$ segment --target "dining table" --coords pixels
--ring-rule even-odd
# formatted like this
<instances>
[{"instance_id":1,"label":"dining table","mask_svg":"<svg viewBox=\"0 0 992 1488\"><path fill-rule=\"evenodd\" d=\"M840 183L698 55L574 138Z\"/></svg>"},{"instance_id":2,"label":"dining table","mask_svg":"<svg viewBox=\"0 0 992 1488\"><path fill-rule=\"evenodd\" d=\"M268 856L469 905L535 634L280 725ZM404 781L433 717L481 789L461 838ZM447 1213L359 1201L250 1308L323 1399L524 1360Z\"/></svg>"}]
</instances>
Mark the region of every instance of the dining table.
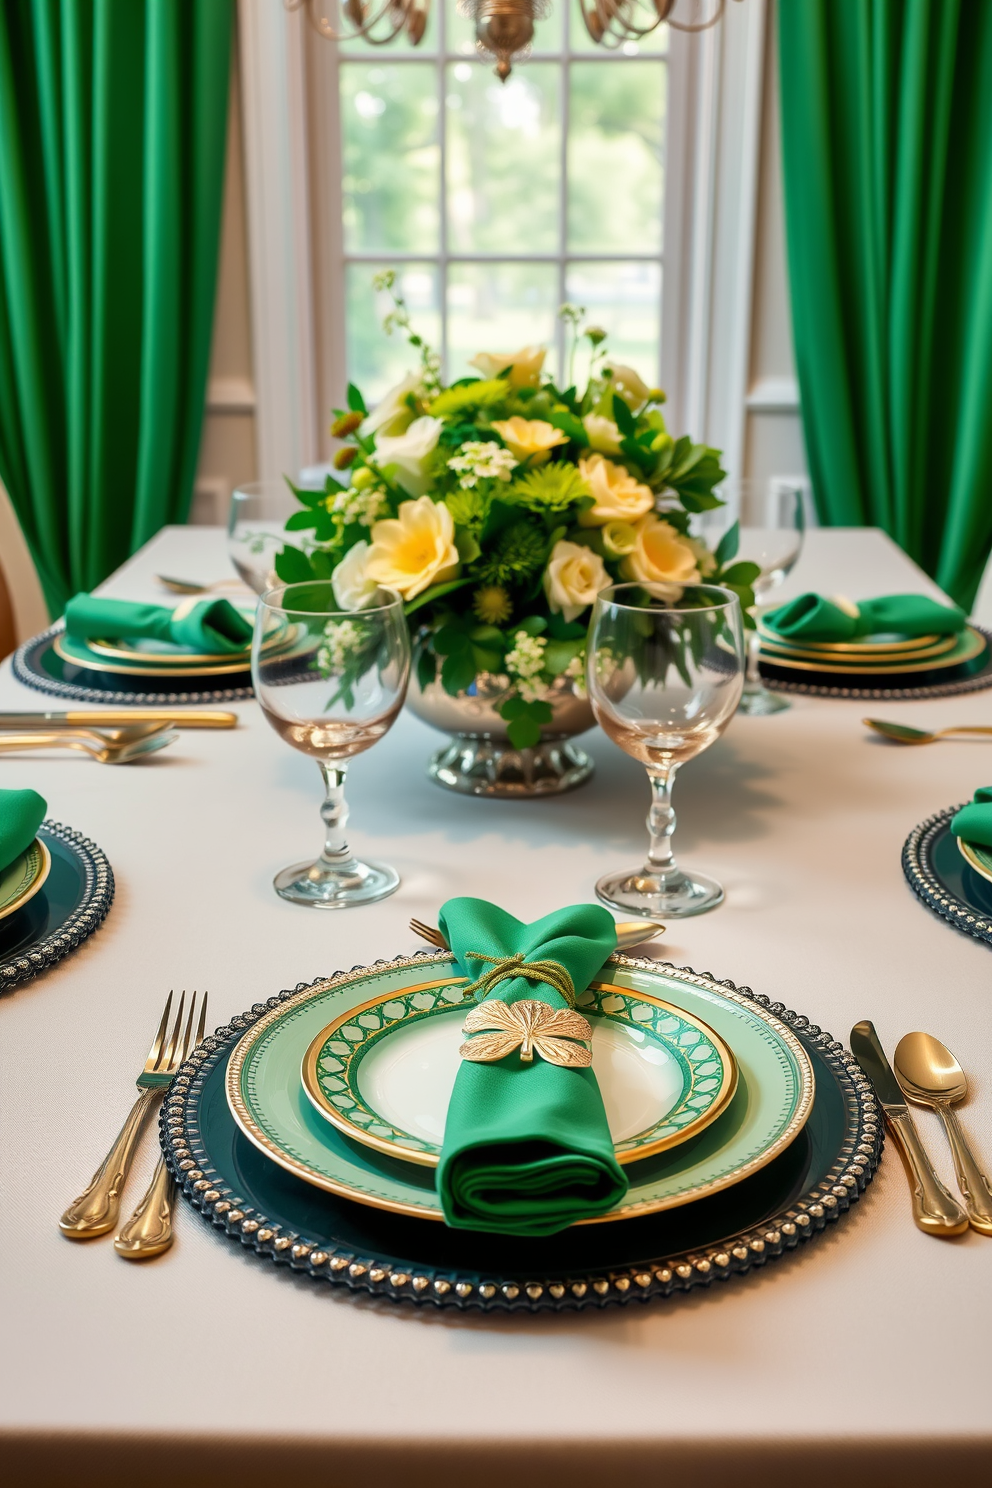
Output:
<instances>
[{"instance_id":1,"label":"dining table","mask_svg":"<svg viewBox=\"0 0 992 1488\"><path fill-rule=\"evenodd\" d=\"M464 1312L389 1302L299 1276L239 1249L179 1199L174 1247L142 1266L121 1261L108 1239L69 1244L56 1221L103 1157L129 1106L136 1076L169 989L210 991L210 1025L219 1025L285 988L418 949L410 917L432 924L451 895L483 896L526 920L593 897L598 877L643 856L648 792L643 769L595 728L580 741L596 761L593 779L570 795L488 800L442 790L424 768L443 738L408 712L349 772L352 845L400 871L396 895L371 906L327 913L283 902L272 889L273 874L319 849L319 771L278 737L253 701L240 702L233 731L183 731L177 743L140 763L108 768L69 753L3 755L0 786L40 790L52 817L96 840L113 865L117 893L105 924L72 955L1 999L2 1205L0 1446L7 1485L292 1483L332 1488L652 1484L929 1484L992 1472L992 1243L975 1231L940 1241L913 1226L907 1177L891 1141L861 1200L808 1244L762 1268L667 1299L552 1314ZM794 696L785 713L735 717L716 744L681 770L675 792L677 857L722 881L727 897L714 912L675 921L643 953L747 986L804 1015L847 1044L853 1023L871 1018L889 1055L906 1031L937 1035L965 1067L971 1094L958 1112L986 1164L992 1162L992 948L946 924L915 898L901 871L901 846L914 825L992 781L992 741L977 737L904 748L868 733L865 714L930 728L992 722L992 691L913 701ZM812 528L781 598L812 590L858 599L891 592L941 593L881 530ZM222 528L167 526L99 587L104 595L168 603L157 573L208 583L230 575ZM947 1145L934 1112L915 1110L917 1125L944 1183L955 1185ZM0 671L0 708L65 707L14 680L7 660ZM124 1215L145 1189L159 1148L150 1122L124 1198Z\"/></svg>"}]
</instances>

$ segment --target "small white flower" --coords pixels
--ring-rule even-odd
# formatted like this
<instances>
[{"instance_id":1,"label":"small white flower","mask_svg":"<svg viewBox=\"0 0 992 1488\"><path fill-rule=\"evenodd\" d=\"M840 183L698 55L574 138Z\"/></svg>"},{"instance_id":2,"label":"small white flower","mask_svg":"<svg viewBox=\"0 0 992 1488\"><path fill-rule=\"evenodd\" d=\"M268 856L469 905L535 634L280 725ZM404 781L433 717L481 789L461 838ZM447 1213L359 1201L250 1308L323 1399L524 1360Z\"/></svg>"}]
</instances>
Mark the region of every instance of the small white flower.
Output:
<instances>
[{"instance_id":1,"label":"small white flower","mask_svg":"<svg viewBox=\"0 0 992 1488\"><path fill-rule=\"evenodd\" d=\"M467 441L461 448L460 452L448 460L448 467L457 473L461 473L459 484L463 489L472 489L479 479L496 479L507 483L511 478L511 473L518 463L511 451L493 441Z\"/></svg>"},{"instance_id":2,"label":"small white flower","mask_svg":"<svg viewBox=\"0 0 992 1488\"><path fill-rule=\"evenodd\" d=\"M546 691L545 684L539 679L544 667L544 657L546 642L544 638L531 636L521 629L514 635L514 647L505 655L505 664L508 674L515 680L517 692L526 703L539 700Z\"/></svg>"},{"instance_id":3,"label":"small white flower","mask_svg":"<svg viewBox=\"0 0 992 1488\"><path fill-rule=\"evenodd\" d=\"M318 667L325 676L332 676L345 671L357 652L361 649L364 638L362 629L353 622L328 620L324 628L324 640L318 650L316 659Z\"/></svg>"}]
</instances>

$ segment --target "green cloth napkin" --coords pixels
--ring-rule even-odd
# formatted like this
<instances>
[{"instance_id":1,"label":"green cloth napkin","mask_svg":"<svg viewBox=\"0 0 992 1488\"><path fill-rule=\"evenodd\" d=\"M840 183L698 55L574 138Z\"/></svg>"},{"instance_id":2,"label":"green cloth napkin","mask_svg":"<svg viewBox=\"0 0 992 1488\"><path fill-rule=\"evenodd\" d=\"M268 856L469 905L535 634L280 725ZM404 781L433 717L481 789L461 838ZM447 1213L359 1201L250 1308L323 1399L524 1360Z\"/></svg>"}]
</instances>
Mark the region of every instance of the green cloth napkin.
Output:
<instances>
[{"instance_id":1,"label":"green cloth napkin","mask_svg":"<svg viewBox=\"0 0 992 1488\"><path fill-rule=\"evenodd\" d=\"M550 1235L586 1217L602 1214L622 1199L629 1186L616 1158L594 1069L567 1069L545 1061L536 1052L532 1063L524 1063L516 1050L495 1064L461 1060L447 1114L437 1185L447 1224L454 1227L530 1236ZM456 897L443 906L438 922L464 972L475 981L490 965L471 956L474 951L499 958L522 951L526 961L554 960L569 971L577 994L584 990L616 946L614 921L604 908L592 905L569 906L528 925L485 900ZM527 1000L541 1001L556 1009L569 1006L565 998L548 985L520 978L499 982L486 999L511 1004Z\"/></svg>"},{"instance_id":2,"label":"green cloth napkin","mask_svg":"<svg viewBox=\"0 0 992 1488\"><path fill-rule=\"evenodd\" d=\"M195 652L230 653L243 651L251 642L252 624L225 598L183 602L174 609L166 606L129 602L79 593L68 602L65 613L67 634L77 639L158 639L186 647Z\"/></svg>"},{"instance_id":3,"label":"green cloth napkin","mask_svg":"<svg viewBox=\"0 0 992 1488\"><path fill-rule=\"evenodd\" d=\"M951 830L954 835L967 841L992 848L992 786L978 788L975 792L972 801L956 813L951 822Z\"/></svg>"},{"instance_id":4,"label":"green cloth napkin","mask_svg":"<svg viewBox=\"0 0 992 1488\"><path fill-rule=\"evenodd\" d=\"M921 595L893 595L860 602L856 607L857 615L849 614L839 605L815 593L807 593L763 616L764 624L784 638L814 642L848 642L873 634L895 633L911 638L934 634L944 635L959 632L966 623L966 614L956 606L942 604Z\"/></svg>"},{"instance_id":5,"label":"green cloth napkin","mask_svg":"<svg viewBox=\"0 0 992 1488\"><path fill-rule=\"evenodd\" d=\"M47 804L44 798L32 789L0 790L0 872L5 871L32 843L47 811Z\"/></svg>"}]
</instances>

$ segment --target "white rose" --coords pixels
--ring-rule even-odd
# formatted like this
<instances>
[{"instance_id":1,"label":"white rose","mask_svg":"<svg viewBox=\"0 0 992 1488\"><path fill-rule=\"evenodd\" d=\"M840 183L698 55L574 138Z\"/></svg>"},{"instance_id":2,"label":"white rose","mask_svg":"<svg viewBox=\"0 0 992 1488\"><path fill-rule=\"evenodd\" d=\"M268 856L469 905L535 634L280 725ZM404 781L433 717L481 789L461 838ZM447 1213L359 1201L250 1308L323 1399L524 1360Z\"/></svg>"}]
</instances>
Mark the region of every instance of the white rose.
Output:
<instances>
[{"instance_id":1,"label":"white rose","mask_svg":"<svg viewBox=\"0 0 992 1488\"><path fill-rule=\"evenodd\" d=\"M397 519L385 519L375 523L371 531L371 547L365 566L365 577L384 587L396 590L408 601L432 585L454 577L459 568L459 555L454 543L454 523L450 512L444 503L434 503L428 495L401 503Z\"/></svg>"},{"instance_id":2,"label":"white rose","mask_svg":"<svg viewBox=\"0 0 992 1488\"><path fill-rule=\"evenodd\" d=\"M421 392L420 377L411 372L403 380L388 391L365 419L359 430L364 438L376 433L386 436L398 435L405 432L416 416L407 403L408 395L419 396Z\"/></svg>"},{"instance_id":3,"label":"white rose","mask_svg":"<svg viewBox=\"0 0 992 1488\"><path fill-rule=\"evenodd\" d=\"M634 478L625 467L606 459L600 454L595 454L580 460L578 468L594 499L595 505L580 512L579 521L582 526L600 526L612 521L634 522L654 508L655 497L650 488Z\"/></svg>"},{"instance_id":4,"label":"white rose","mask_svg":"<svg viewBox=\"0 0 992 1488\"><path fill-rule=\"evenodd\" d=\"M517 388L526 386L537 387L546 353L545 348L528 346L513 354L494 354L481 352L469 362L480 370L486 379L494 379L508 368L512 369L508 379L510 386Z\"/></svg>"},{"instance_id":5,"label":"white rose","mask_svg":"<svg viewBox=\"0 0 992 1488\"><path fill-rule=\"evenodd\" d=\"M636 542L633 550L623 563L625 575L644 584L654 596L670 602L677 602L685 585L699 582L698 555L693 540L683 537L671 524L654 513L642 518L636 525Z\"/></svg>"},{"instance_id":6,"label":"white rose","mask_svg":"<svg viewBox=\"0 0 992 1488\"><path fill-rule=\"evenodd\" d=\"M562 613L566 622L571 622L594 601L598 593L612 582L600 557L583 545L561 540L555 544L543 580L546 597L551 611Z\"/></svg>"},{"instance_id":7,"label":"white rose","mask_svg":"<svg viewBox=\"0 0 992 1488\"><path fill-rule=\"evenodd\" d=\"M426 460L436 447L444 421L440 418L423 416L414 420L404 434L393 437L379 437L376 443L376 461L380 468L395 467L397 483L412 496L421 496L429 482L423 470Z\"/></svg>"},{"instance_id":8,"label":"white rose","mask_svg":"<svg viewBox=\"0 0 992 1488\"><path fill-rule=\"evenodd\" d=\"M605 364L612 374L610 381L613 390L621 396L634 411L638 410L655 395L662 396L659 390L648 387L635 369L623 364L609 362Z\"/></svg>"},{"instance_id":9,"label":"white rose","mask_svg":"<svg viewBox=\"0 0 992 1488\"><path fill-rule=\"evenodd\" d=\"M614 421L602 415L590 413L585 416L582 421L588 435L591 448L604 454L613 454L620 453L620 432Z\"/></svg>"},{"instance_id":10,"label":"white rose","mask_svg":"<svg viewBox=\"0 0 992 1488\"><path fill-rule=\"evenodd\" d=\"M362 609L378 589L378 584L366 576L366 563L371 550L369 542L362 540L353 545L332 572L331 579L337 604L344 610L355 611Z\"/></svg>"}]
</instances>

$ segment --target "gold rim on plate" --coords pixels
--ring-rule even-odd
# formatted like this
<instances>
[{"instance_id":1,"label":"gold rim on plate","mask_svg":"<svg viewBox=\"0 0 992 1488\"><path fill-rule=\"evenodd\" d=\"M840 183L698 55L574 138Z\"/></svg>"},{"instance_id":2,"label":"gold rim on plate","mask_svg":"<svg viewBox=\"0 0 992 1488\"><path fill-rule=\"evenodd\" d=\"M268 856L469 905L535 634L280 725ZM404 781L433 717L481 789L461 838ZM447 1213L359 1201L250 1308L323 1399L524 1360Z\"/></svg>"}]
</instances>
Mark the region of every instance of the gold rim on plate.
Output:
<instances>
[{"instance_id":1,"label":"gold rim on plate","mask_svg":"<svg viewBox=\"0 0 992 1488\"><path fill-rule=\"evenodd\" d=\"M924 644L928 645L942 639L938 632L918 637L908 637L902 640L882 641L820 642L804 641L800 638L787 638L759 619L759 630L762 636L779 643L788 644L795 642L820 653L846 652L863 653L910 651L915 647Z\"/></svg>"},{"instance_id":2,"label":"gold rim on plate","mask_svg":"<svg viewBox=\"0 0 992 1488\"><path fill-rule=\"evenodd\" d=\"M99 656L91 664L65 651L63 634L59 633L53 639L53 648L62 660L68 664L84 670L143 677L192 676L213 676L247 672L250 668L250 652L243 653L243 658L233 662L204 666L176 665L172 664L141 667L131 664L125 664Z\"/></svg>"},{"instance_id":3,"label":"gold rim on plate","mask_svg":"<svg viewBox=\"0 0 992 1488\"><path fill-rule=\"evenodd\" d=\"M985 865L976 853L972 845L958 836L956 840L961 854L973 869L986 880L992 883L992 869Z\"/></svg>"},{"instance_id":4,"label":"gold rim on plate","mask_svg":"<svg viewBox=\"0 0 992 1488\"><path fill-rule=\"evenodd\" d=\"M256 1124L243 1099L240 1087L242 1066L254 1043L291 1007L324 993L333 984L336 988L368 975L372 968L363 966L347 977L328 979L304 989L294 998L268 1011L243 1035L229 1056L225 1079L228 1106L239 1129L256 1148L289 1173L325 1191L371 1207L444 1224L444 1213L366 1193L347 1183L322 1174L278 1146ZM801 1073L801 1094L789 1123L774 1142L727 1174L679 1194L667 1196L655 1202L620 1207L618 1211L577 1221L577 1226L615 1222L684 1205L733 1186L769 1164L793 1142L808 1121L815 1095L815 1080L809 1056L794 1033L770 1013L739 993L697 973L679 975L678 969L668 968L668 974L695 986L701 986L742 1007L765 1022L788 1047ZM614 952L607 964L652 971L651 963ZM390 963L390 970L424 964L419 958ZM618 983L617 990L626 995L630 991Z\"/></svg>"},{"instance_id":5,"label":"gold rim on plate","mask_svg":"<svg viewBox=\"0 0 992 1488\"><path fill-rule=\"evenodd\" d=\"M842 653L803 647L763 636L761 642L762 653L770 657L776 655L809 660L819 660L826 666L834 666L834 661L861 666L891 662L896 665L902 662L911 663L946 654L958 645L961 636L955 634L947 637L942 637L932 644L921 646L914 650L902 649L884 653L873 651L858 652L853 648L846 648Z\"/></svg>"},{"instance_id":6,"label":"gold rim on plate","mask_svg":"<svg viewBox=\"0 0 992 1488\"><path fill-rule=\"evenodd\" d=\"M981 655L986 648L985 638L971 627L967 627L966 634L960 638L963 643L969 637L967 648L959 655L947 654L934 660L895 664L887 663L876 665L845 666L825 659L821 662L805 662L792 660L787 657L764 653L764 659L768 665L790 670L800 670L839 675L862 676L878 676L927 672L965 664Z\"/></svg>"},{"instance_id":7,"label":"gold rim on plate","mask_svg":"<svg viewBox=\"0 0 992 1488\"><path fill-rule=\"evenodd\" d=\"M315 1036L304 1055L301 1072L304 1088L309 1098L325 1118L346 1136L391 1158L433 1168L439 1165L440 1155L404 1148L392 1141L376 1136L351 1120L328 1100L320 1084L317 1072L317 1061L323 1047L337 1030L354 1021L363 1013L408 994L388 991L338 1016ZM627 1151L614 1153L620 1166L636 1162L695 1137L723 1112L736 1091L738 1079L737 1062L725 1041L702 1019L660 998L639 991L634 993L627 989L624 994L668 1012L703 1033L716 1050L724 1072L721 1088L710 1106L691 1123L670 1135ZM594 981L589 985L596 990L610 988L612 984ZM447 979L451 984L468 983L468 977ZM456 1003L449 1011L459 1010ZM392 1033L403 1025L398 1023Z\"/></svg>"},{"instance_id":8,"label":"gold rim on plate","mask_svg":"<svg viewBox=\"0 0 992 1488\"><path fill-rule=\"evenodd\" d=\"M21 856L26 859L31 854L39 863L35 875L15 900L0 910L0 920L7 918L26 904L40 891L47 879L51 870L52 863L50 851L42 839L36 837Z\"/></svg>"}]
</instances>

